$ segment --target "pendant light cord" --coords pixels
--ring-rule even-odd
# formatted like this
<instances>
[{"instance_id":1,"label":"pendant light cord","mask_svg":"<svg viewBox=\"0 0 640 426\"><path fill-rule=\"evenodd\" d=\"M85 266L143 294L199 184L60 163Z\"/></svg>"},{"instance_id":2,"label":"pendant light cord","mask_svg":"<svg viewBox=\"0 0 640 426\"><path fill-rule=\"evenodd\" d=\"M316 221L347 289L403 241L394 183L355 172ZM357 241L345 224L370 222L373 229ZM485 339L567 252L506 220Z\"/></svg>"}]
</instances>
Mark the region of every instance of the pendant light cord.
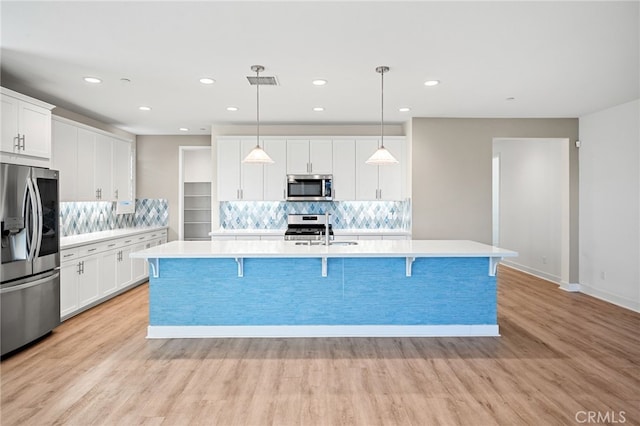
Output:
<instances>
[{"instance_id":1,"label":"pendant light cord","mask_svg":"<svg viewBox=\"0 0 640 426\"><path fill-rule=\"evenodd\" d=\"M257 92L256 90L257 96L256 94L257 104L256 114L257 120L257 142L256 147L260 147L259 141L260 131L260 115L259 90L260 85L259 74L260 70L258 67L256 70L256 82Z\"/></svg>"},{"instance_id":2,"label":"pendant light cord","mask_svg":"<svg viewBox=\"0 0 640 426\"><path fill-rule=\"evenodd\" d=\"M385 74L384 68L381 73L381 144L380 148L384 148L384 72Z\"/></svg>"}]
</instances>

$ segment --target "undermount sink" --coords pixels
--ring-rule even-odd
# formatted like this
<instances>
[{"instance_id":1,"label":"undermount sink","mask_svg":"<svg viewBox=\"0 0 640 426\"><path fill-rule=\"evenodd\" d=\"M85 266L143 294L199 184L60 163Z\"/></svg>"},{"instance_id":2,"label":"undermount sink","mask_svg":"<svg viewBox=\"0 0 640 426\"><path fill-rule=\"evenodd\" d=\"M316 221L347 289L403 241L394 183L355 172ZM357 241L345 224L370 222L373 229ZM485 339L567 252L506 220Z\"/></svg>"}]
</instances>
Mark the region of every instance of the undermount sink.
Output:
<instances>
[{"instance_id":1,"label":"undermount sink","mask_svg":"<svg viewBox=\"0 0 640 426\"><path fill-rule=\"evenodd\" d=\"M331 244L329 245L344 245L349 246L354 245L358 245L358 242L356 241L333 241L329 243Z\"/></svg>"},{"instance_id":2,"label":"undermount sink","mask_svg":"<svg viewBox=\"0 0 640 426\"><path fill-rule=\"evenodd\" d=\"M340 245L347 246L356 245L359 243L356 241L330 241L329 245ZM324 245L324 241L317 241L313 240L315 241L299 241L295 242L295 245Z\"/></svg>"}]
</instances>

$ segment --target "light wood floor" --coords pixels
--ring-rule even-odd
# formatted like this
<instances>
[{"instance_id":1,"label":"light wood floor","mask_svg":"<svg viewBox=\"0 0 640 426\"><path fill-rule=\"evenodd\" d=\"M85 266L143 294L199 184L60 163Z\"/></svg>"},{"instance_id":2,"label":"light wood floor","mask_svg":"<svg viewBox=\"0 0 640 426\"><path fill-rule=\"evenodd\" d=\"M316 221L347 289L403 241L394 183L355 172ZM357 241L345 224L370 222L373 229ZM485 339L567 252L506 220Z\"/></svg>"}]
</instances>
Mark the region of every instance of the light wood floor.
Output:
<instances>
[{"instance_id":1,"label":"light wood floor","mask_svg":"<svg viewBox=\"0 0 640 426\"><path fill-rule=\"evenodd\" d=\"M580 294L565 293L552 284L501 266L499 273L499 323L502 336L495 338L377 338L146 340L148 286L144 285L69 320L43 341L1 362L1 425L93 424L122 425L149 424L177 425L192 424L243 425L492 425L534 425L575 424L586 419L589 411L608 416L609 423L640 424L640 315Z\"/></svg>"}]
</instances>

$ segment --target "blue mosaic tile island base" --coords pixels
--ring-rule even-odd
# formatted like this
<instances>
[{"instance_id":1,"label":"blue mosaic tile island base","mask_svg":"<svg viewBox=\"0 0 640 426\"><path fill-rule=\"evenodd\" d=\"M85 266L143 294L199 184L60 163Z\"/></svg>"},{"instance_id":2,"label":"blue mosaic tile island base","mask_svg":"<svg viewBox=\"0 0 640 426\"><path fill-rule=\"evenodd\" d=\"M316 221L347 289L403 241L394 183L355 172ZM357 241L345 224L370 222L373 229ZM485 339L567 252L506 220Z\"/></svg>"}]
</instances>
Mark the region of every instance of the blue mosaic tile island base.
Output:
<instances>
[{"instance_id":1,"label":"blue mosaic tile island base","mask_svg":"<svg viewBox=\"0 0 640 426\"><path fill-rule=\"evenodd\" d=\"M238 277L238 264L231 258L160 258L158 266L161 275L150 279L150 298L149 337L169 337L162 334L174 328L191 330L181 337L267 337L284 336L367 336L498 335L497 314L496 277L488 275L489 259L469 257L427 257L414 259L411 277L406 277L405 258L375 258L328 258L327 277L320 276L321 260L316 258L245 258L243 277ZM204 330L202 335L197 334L199 326Z\"/></svg>"}]
</instances>

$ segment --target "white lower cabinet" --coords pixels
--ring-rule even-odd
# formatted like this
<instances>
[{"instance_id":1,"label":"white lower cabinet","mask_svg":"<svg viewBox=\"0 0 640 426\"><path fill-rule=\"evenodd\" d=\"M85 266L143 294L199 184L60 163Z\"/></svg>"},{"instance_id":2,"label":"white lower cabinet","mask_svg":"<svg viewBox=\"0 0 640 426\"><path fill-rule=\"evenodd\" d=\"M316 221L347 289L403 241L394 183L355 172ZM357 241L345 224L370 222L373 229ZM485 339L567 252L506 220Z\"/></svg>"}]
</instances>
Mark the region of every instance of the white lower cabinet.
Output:
<instances>
[{"instance_id":1,"label":"white lower cabinet","mask_svg":"<svg viewBox=\"0 0 640 426\"><path fill-rule=\"evenodd\" d=\"M98 277L98 256L89 256L84 258L80 259L80 271L78 281L78 302L80 306L85 306L97 300L99 296L98 285L99 282Z\"/></svg>"},{"instance_id":2,"label":"white lower cabinet","mask_svg":"<svg viewBox=\"0 0 640 426\"><path fill-rule=\"evenodd\" d=\"M60 316L64 320L116 295L131 286L144 281L148 276L148 267L143 259L132 260L129 255L134 251L142 250L151 245L159 245L167 242L167 230L160 230L136 234L128 237L116 238L96 244L89 244L61 251L61 271Z\"/></svg>"},{"instance_id":3,"label":"white lower cabinet","mask_svg":"<svg viewBox=\"0 0 640 426\"><path fill-rule=\"evenodd\" d=\"M98 271L100 279L99 280L99 290L100 296L106 296L116 291L117 290L116 267L118 256L118 250L113 249L100 254L99 253Z\"/></svg>"},{"instance_id":4,"label":"white lower cabinet","mask_svg":"<svg viewBox=\"0 0 640 426\"><path fill-rule=\"evenodd\" d=\"M63 263L60 269L61 282L60 289L60 300L61 318L63 318L79 309L78 298L78 286L79 266L77 262Z\"/></svg>"}]
</instances>

